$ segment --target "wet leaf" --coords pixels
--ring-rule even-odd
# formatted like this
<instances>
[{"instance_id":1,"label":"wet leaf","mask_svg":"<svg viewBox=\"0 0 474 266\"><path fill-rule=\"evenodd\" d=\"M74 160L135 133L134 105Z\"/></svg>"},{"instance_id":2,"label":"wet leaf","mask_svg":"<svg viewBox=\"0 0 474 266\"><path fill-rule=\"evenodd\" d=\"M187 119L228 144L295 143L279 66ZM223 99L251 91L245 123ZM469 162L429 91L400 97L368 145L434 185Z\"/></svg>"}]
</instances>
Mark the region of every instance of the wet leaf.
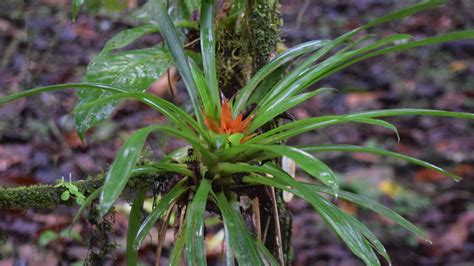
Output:
<instances>
[{"instance_id":1,"label":"wet leaf","mask_svg":"<svg viewBox=\"0 0 474 266\"><path fill-rule=\"evenodd\" d=\"M103 53L94 58L88 67L84 81L105 84L120 88L128 92L143 92L168 69L172 60L170 54L164 49L156 47L147 49L129 51L113 53ZM78 134L82 137L86 130L96 125L106 119L113 111L118 101L112 101L106 104L93 106L79 113L76 113L75 118ZM80 99L77 105L77 108L92 101L112 95L112 93L104 91L81 90L77 93Z\"/></svg>"}]
</instances>

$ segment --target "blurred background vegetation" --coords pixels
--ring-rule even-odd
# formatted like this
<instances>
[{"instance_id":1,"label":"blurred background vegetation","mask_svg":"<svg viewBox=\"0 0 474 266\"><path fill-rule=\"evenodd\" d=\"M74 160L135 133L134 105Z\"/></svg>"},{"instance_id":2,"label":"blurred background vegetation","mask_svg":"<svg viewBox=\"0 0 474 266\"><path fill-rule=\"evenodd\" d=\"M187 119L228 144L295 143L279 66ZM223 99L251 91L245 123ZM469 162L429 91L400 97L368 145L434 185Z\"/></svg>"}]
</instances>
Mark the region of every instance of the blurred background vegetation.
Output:
<instances>
[{"instance_id":1,"label":"blurred background vegetation","mask_svg":"<svg viewBox=\"0 0 474 266\"><path fill-rule=\"evenodd\" d=\"M294 143L340 143L379 146L420 158L447 168L464 177L462 182L456 183L438 173L396 161L365 154L326 154L321 158L341 175L342 188L378 199L413 221L427 232L433 242L432 246L422 242L375 214L370 214L343 200L337 200L338 205L362 219L383 241L395 265L468 265L473 262L474 246L474 155L474 122L451 119L405 117L388 119L399 127L401 142L389 131L373 127L355 125L334 127L290 141ZM70 113L76 100L75 93L70 91L45 94L0 107L0 186L15 186L42 183L53 183L62 176L71 176L76 180L105 171L125 138L136 128L164 119L143 105L133 102L120 106L111 119L89 133L86 144L81 143L74 128L74 122ZM132 12L143 2L138 0L91 0L74 24L70 21L71 8L69 0L34 0L28 1L2 0L0 15L0 96L36 86L79 81L88 63L110 38L123 29L135 25L136 21L124 18L123 14ZM383 108L433 108L474 113L474 42L461 41L370 59L317 84L338 89L337 93L315 98L292 111L297 118ZM0 210L0 230L4 233L0 243L0 265L41 265L68 264L81 261L87 252L85 242L88 232L87 223L77 223L70 233L66 232L75 209L59 207L55 211L37 212L31 210L20 212ZM314 39L333 38L373 18L418 1L374 0L340 0L336 1L282 0L282 41L287 47ZM294 265L356 265L360 263L324 225L321 219L302 201L294 199L289 204L293 218L293 241ZM375 29L373 33L382 36L395 32L412 34L416 39L450 31L474 28L474 2L470 0L451 0L448 5ZM112 260L123 264L128 205L124 203L118 206L111 236L118 246ZM150 139L150 152L157 156L181 145L177 142L155 138ZM154 231L140 254L142 262L153 263L157 231ZM151 88L159 96L170 97L168 83L157 80ZM147 47L161 40L158 34L140 39L134 46ZM186 98L178 92L172 99L181 104ZM217 256L220 247L216 246L208 256ZM211 242L221 236L211 236Z\"/></svg>"}]
</instances>

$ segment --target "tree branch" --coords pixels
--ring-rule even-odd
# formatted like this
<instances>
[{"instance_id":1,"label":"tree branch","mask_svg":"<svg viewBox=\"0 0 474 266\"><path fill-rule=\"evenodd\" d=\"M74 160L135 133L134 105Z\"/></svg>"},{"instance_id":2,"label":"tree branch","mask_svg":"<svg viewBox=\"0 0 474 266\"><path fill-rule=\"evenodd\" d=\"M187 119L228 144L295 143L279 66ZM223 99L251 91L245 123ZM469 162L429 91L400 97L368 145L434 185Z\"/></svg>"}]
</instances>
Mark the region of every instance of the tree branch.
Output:
<instances>
[{"instance_id":1,"label":"tree branch","mask_svg":"<svg viewBox=\"0 0 474 266\"><path fill-rule=\"evenodd\" d=\"M60 195L67 189L64 187L56 187L53 185L41 185L35 185L9 188L0 186L0 209L21 210L25 210L31 208L41 210L52 209L60 205L70 206L76 204L73 197L66 201L61 200ZM97 189L103 185L104 178L103 174L80 181L73 182L83 194L87 197ZM143 175L132 176L127 186L133 187L159 182L160 183L168 179L167 176L151 174Z\"/></svg>"},{"instance_id":2,"label":"tree branch","mask_svg":"<svg viewBox=\"0 0 474 266\"><path fill-rule=\"evenodd\" d=\"M67 189L64 187L54 187L54 185L30 185L32 186L13 187L15 188L0 187L0 209L18 209L23 210L31 208L44 210L54 208L60 205L74 205L75 201L72 198L67 201L61 200L60 195ZM73 182L86 197L103 184L103 177L92 179Z\"/></svg>"}]
</instances>

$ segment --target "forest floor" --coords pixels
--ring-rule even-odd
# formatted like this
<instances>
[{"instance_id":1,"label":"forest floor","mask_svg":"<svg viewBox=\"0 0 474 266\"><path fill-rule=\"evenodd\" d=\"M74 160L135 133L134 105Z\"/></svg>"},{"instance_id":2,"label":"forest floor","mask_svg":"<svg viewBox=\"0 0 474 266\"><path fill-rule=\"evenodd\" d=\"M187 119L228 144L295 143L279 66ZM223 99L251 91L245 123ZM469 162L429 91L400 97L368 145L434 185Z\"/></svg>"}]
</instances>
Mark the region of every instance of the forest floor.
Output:
<instances>
[{"instance_id":1,"label":"forest floor","mask_svg":"<svg viewBox=\"0 0 474 266\"><path fill-rule=\"evenodd\" d=\"M342 200L335 201L341 208L357 216L372 229L385 245L394 265L472 265L474 258L474 123L453 119L405 117L387 119L398 127L401 139L399 144L391 131L370 126L351 125L334 127L290 140L292 144L338 143L379 146L432 162L464 177L459 184L434 172L394 160L363 154L321 154L321 159L335 169L341 178L341 188L375 198L396 210L426 231L433 244L429 244L411 235L380 216L370 213ZM0 186L14 186L54 182L62 176L76 180L106 171L126 136L138 128L164 119L152 110L138 103L121 105L111 119L89 132L86 145L78 139L71 113L76 99L75 92L56 92L18 101L0 108ZM298 118L330 114L341 114L381 108L433 108L474 113L474 41L460 41L367 60L329 78L316 85L335 88L339 92L315 98L291 111ZM104 13L97 15L81 14L75 24L71 23L69 1L38 0L19 5L14 0L5 0L0 11L0 96L36 86L80 81L88 63L110 37L133 24L116 14ZM0 229L6 237L0 243L0 265L41 265L68 264L83 259L88 251L83 242L88 233L86 223L78 223L73 229L74 234L65 233L58 237L50 232L66 232L75 209L60 207L46 212L0 210ZM333 38L371 19L416 1L383 0L337 1L282 0L283 23L283 41L288 47L308 40ZM357 265L361 264L334 234L325 227L323 221L304 201L294 199L288 204L293 216L293 239L294 265ZM416 39L451 31L474 28L474 2L467 0L452 0L447 6L373 29L372 33L382 36L392 33L409 33ZM127 216L126 203L117 208L112 237L119 245L114 256L115 262L123 263ZM156 239L150 239L140 253L141 260L146 263L153 262ZM156 157L175 146L155 138L148 143ZM160 37L153 36L140 41L145 46L155 43ZM168 254L172 239L167 239L164 254ZM178 96L176 103L184 101Z\"/></svg>"}]
</instances>

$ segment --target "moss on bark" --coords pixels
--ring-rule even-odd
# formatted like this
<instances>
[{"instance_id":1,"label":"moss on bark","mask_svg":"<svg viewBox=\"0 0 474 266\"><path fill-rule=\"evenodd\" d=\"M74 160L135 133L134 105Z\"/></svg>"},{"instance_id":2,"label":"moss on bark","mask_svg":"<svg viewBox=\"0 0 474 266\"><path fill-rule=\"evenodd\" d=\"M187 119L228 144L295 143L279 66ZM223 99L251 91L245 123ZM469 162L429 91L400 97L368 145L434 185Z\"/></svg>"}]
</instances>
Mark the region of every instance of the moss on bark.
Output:
<instances>
[{"instance_id":1,"label":"moss on bark","mask_svg":"<svg viewBox=\"0 0 474 266\"><path fill-rule=\"evenodd\" d=\"M26 186L11 188L0 187L0 209L27 209L32 208L41 210L54 208L59 205L72 205L76 204L73 197L66 201L61 200L60 196L66 189L62 187L57 188L52 185L34 185L30 186ZM84 195L88 195L103 184L103 176L96 177L98 178L74 182L74 183Z\"/></svg>"}]
</instances>

